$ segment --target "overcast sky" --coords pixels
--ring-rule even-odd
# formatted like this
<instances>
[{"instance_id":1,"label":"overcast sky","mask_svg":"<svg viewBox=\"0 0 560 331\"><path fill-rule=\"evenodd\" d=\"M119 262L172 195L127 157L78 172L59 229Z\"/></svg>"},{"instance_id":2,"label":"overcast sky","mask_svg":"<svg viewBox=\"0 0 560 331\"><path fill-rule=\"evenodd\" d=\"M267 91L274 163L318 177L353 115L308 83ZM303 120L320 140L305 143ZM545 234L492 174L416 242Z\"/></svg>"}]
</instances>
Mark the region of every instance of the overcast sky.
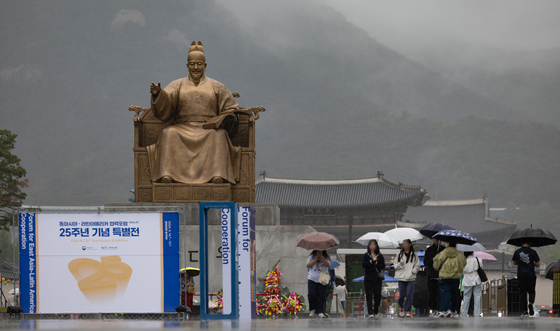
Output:
<instances>
[{"instance_id":1,"label":"overcast sky","mask_svg":"<svg viewBox=\"0 0 560 331\"><path fill-rule=\"evenodd\" d=\"M517 49L526 50L544 48L560 47L560 1L556 0L412 0L387 1L371 0L325 0L325 2L345 15L347 19L365 30L373 37L387 46L403 52L439 43L455 41L478 47L495 47L505 49Z\"/></svg>"},{"instance_id":2,"label":"overcast sky","mask_svg":"<svg viewBox=\"0 0 560 331\"><path fill-rule=\"evenodd\" d=\"M481 49L488 47L510 50L527 50L560 47L560 0L400 0L396 1L380 0L306 0L304 1L326 4L340 12L351 22L362 28L381 43L406 55L436 51L442 47L455 47L459 45ZM271 9L280 4L297 10L298 2L277 0L216 0L235 13L241 20L250 25L252 16L271 14Z\"/></svg>"}]
</instances>

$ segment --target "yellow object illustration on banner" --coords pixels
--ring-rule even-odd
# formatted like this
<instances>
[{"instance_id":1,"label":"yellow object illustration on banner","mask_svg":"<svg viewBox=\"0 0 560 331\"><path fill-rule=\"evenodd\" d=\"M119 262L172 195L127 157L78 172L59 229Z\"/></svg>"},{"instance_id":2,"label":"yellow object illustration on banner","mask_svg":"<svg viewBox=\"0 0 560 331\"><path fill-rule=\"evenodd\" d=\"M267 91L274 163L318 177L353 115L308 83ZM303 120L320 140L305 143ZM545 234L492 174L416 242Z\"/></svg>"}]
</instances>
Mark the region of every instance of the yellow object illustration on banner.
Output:
<instances>
[{"instance_id":1,"label":"yellow object illustration on banner","mask_svg":"<svg viewBox=\"0 0 560 331\"><path fill-rule=\"evenodd\" d=\"M78 286L88 301L92 304L110 303L115 301L116 298L123 296L126 291L132 272L132 268L127 264L122 261L119 255L101 257L101 262L88 258L80 258L70 261L68 268L78 283Z\"/></svg>"}]
</instances>

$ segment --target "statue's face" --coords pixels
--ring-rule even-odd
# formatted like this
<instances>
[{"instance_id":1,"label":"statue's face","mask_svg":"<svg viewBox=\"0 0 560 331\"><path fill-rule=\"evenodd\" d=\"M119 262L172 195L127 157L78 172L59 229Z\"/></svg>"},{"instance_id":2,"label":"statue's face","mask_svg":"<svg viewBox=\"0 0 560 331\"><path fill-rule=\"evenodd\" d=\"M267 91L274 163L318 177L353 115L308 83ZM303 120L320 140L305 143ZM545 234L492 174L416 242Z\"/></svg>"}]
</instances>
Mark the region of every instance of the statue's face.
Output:
<instances>
[{"instance_id":1,"label":"statue's face","mask_svg":"<svg viewBox=\"0 0 560 331\"><path fill-rule=\"evenodd\" d=\"M190 75L193 80L199 80L203 75L205 71L207 65L205 61L205 55L201 52L193 52L189 54L187 61L187 67Z\"/></svg>"}]
</instances>

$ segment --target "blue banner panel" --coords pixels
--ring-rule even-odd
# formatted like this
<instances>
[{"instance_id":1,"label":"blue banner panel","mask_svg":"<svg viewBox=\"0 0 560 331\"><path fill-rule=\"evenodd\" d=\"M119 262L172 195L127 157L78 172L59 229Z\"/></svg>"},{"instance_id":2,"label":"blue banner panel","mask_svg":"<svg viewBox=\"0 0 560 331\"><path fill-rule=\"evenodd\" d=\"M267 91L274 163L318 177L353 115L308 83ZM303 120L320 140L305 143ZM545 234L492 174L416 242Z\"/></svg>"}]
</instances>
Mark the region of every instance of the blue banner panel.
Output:
<instances>
[{"instance_id":1,"label":"blue banner panel","mask_svg":"<svg viewBox=\"0 0 560 331\"><path fill-rule=\"evenodd\" d=\"M19 229L20 273L20 303L23 313L37 313L37 255L36 214L30 213L21 213L19 216Z\"/></svg>"},{"instance_id":2,"label":"blue banner panel","mask_svg":"<svg viewBox=\"0 0 560 331\"><path fill-rule=\"evenodd\" d=\"M165 312L175 312L175 308L180 305L179 254L179 213L162 213L163 257L163 289L164 297L162 310Z\"/></svg>"}]
</instances>

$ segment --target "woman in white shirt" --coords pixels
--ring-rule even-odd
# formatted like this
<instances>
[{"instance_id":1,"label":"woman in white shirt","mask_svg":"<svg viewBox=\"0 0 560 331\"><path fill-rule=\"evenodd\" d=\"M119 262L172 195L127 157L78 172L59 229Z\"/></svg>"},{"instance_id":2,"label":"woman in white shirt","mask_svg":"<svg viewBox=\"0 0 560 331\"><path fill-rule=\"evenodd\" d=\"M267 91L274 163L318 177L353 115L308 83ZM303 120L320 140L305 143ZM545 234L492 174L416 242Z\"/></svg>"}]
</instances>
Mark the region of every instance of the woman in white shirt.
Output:
<instances>
[{"instance_id":1,"label":"woman in white shirt","mask_svg":"<svg viewBox=\"0 0 560 331\"><path fill-rule=\"evenodd\" d=\"M310 319L316 315L320 318L326 317L323 311L326 302L327 286L318 282L322 271L328 273L328 269L331 260L327 252L323 251L314 250L309 256L307 260L308 276L308 307L310 310Z\"/></svg>"},{"instance_id":2,"label":"woman in white shirt","mask_svg":"<svg viewBox=\"0 0 560 331\"><path fill-rule=\"evenodd\" d=\"M482 282L477 270L483 266L482 261L474 256L472 252L465 252L464 254L467 259L467 263L463 270L463 277L462 284L464 288L463 303L461 313L462 317L467 317L468 313L471 296L474 296L474 317L480 317L481 311Z\"/></svg>"},{"instance_id":3,"label":"woman in white shirt","mask_svg":"<svg viewBox=\"0 0 560 331\"><path fill-rule=\"evenodd\" d=\"M398 284L399 292L399 298L398 303L400 307L399 311L399 315L408 318L412 318L413 316L411 312L413 300L414 300L414 291L416 276L420 268L419 258L418 257L414 250L411 240L405 239L402 244L402 248L399 254L396 255L394 259L395 277L399 280Z\"/></svg>"}]
</instances>

